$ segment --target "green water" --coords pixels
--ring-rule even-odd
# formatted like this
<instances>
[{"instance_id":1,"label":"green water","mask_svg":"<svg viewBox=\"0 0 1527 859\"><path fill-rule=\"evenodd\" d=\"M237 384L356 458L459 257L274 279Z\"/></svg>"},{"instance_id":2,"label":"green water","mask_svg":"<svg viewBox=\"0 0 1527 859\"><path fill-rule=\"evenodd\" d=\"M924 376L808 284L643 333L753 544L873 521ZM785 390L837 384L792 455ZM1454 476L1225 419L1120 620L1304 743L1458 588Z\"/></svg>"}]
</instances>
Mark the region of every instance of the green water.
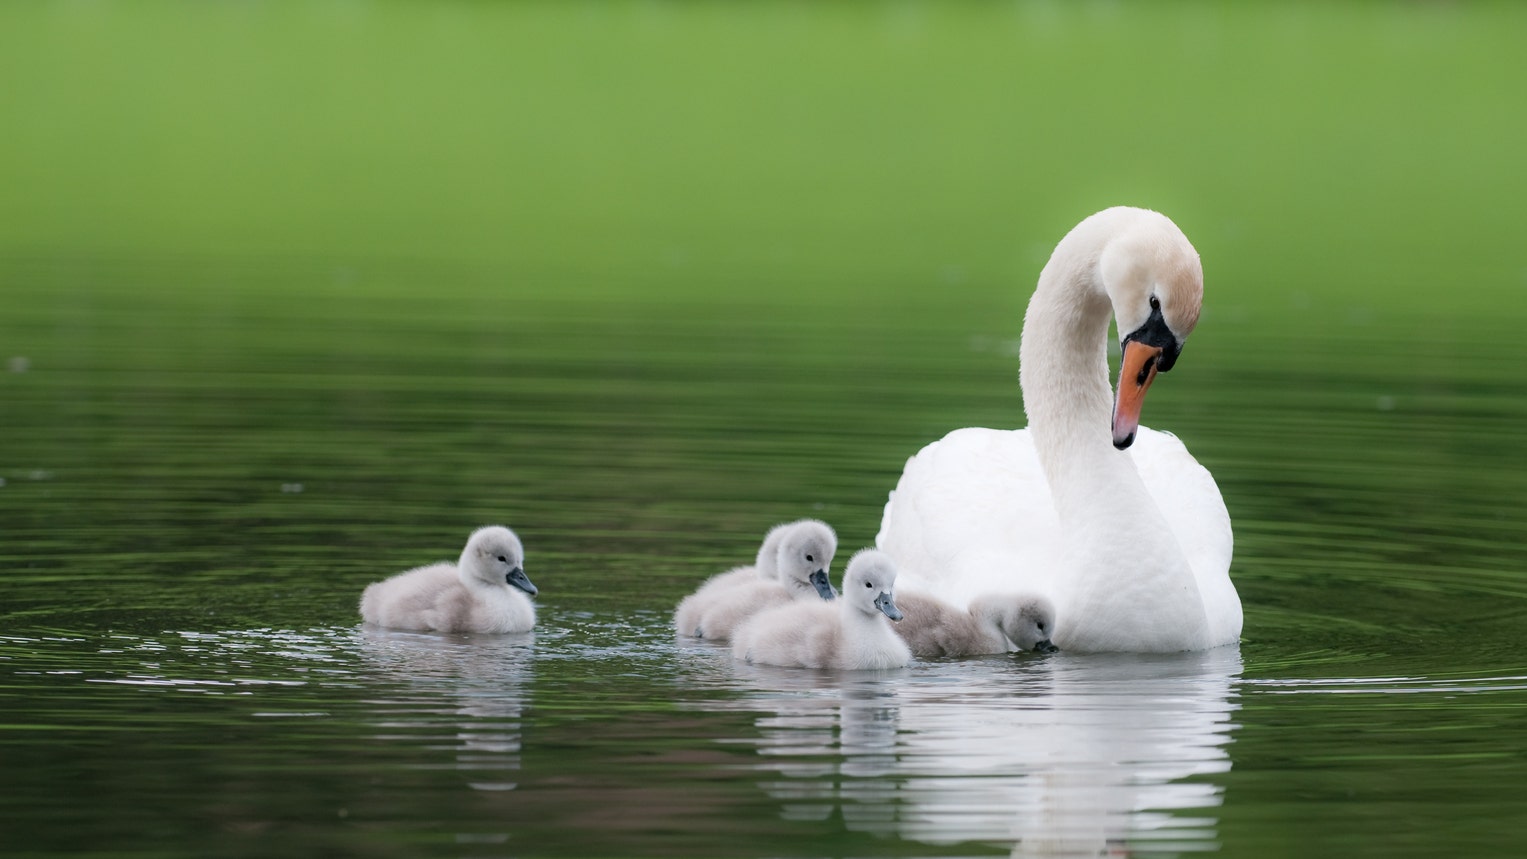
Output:
<instances>
[{"instance_id":1,"label":"green water","mask_svg":"<svg viewBox=\"0 0 1527 859\"><path fill-rule=\"evenodd\" d=\"M1514 855L1527 831L1518 796L1527 774L1527 491L1519 235L1527 189L1522 9L1496 5L1007 5L325 4L25 3L0 8L0 837L3 856L679 856ZM1236 527L1235 577L1247 614L1241 647L1169 658L1050 656L941 661L864 677L740 667L722 650L674 641L667 613L704 576L749 558L769 524L811 514L834 524L847 551L869 543L905 457L955 426L1022 426L1014 347L1028 293L1050 246L1082 215L1120 201L1171 213L1204 255L1207 306L1176 370L1153 387L1144 422L1177 433L1217 478ZM457 553L469 529L507 523L524 537L541 620L529 637L442 637L363 629L354 605L368 581Z\"/></svg>"}]
</instances>

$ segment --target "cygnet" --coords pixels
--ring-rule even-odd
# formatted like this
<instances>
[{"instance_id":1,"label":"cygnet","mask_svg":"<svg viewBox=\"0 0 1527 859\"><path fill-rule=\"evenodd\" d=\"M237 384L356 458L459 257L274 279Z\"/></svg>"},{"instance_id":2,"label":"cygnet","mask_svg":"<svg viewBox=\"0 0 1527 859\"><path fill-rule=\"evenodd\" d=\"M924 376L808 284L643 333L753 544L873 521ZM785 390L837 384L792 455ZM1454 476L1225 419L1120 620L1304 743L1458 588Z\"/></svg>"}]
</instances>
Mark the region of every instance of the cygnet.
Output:
<instances>
[{"instance_id":1,"label":"cygnet","mask_svg":"<svg viewBox=\"0 0 1527 859\"><path fill-rule=\"evenodd\" d=\"M754 568L742 567L714 576L677 605L674 618L675 630L681 635L720 641L728 640L737 625L760 610L795 600L831 600L837 595L828 578L828 569L837 547L836 533L822 521L806 519L774 527L766 537Z\"/></svg>"},{"instance_id":2,"label":"cygnet","mask_svg":"<svg viewBox=\"0 0 1527 859\"><path fill-rule=\"evenodd\" d=\"M696 611L690 607L696 603L697 599L724 589L760 580L773 581L778 579L776 556L780 541L786 530L807 520L797 520L798 522L777 524L767 532L753 564L736 567L709 577L691 594L683 599L676 610L676 627L680 625L678 619L681 613ZM697 612L693 620L698 621Z\"/></svg>"},{"instance_id":3,"label":"cygnet","mask_svg":"<svg viewBox=\"0 0 1527 859\"><path fill-rule=\"evenodd\" d=\"M500 526L486 526L473 532L456 564L444 562L416 568L368 586L360 599L360 613L367 623L394 629L447 632L518 633L533 629L536 615L531 599L538 591L523 571L523 544L510 529Z\"/></svg>"},{"instance_id":4,"label":"cygnet","mask_svg":"<svg viewBox=\"0 0 1527 859\"><path fill-rule=\"evenodd\" d=\"M972 600L968 612L927 593L902 593L897 600L905 618L895 629L917 658L956 657L1021 651L1054 652L1056 648L1050 640L1054 627L1054 610L1049 600L1043 596L1016 594L985 594Z\"/></svg>"},{"instance_id":5,"label":"cygnet","mask_svg":"<svg viewBox=\"0 0 1527 859\"><path fill-rule=\"evenodd\" d=\"M892 628L891 621L900 621L903 616L894 599L895 566L887 555L871 548L854 554L845 571L842 597L835 606L820 602L794 603L771 608L752 617L737 630L733 643L733 657L752 663L791 667L826 668L849 670L898 668L910 664L913 653Z\"/></svg>"}]
</instances>

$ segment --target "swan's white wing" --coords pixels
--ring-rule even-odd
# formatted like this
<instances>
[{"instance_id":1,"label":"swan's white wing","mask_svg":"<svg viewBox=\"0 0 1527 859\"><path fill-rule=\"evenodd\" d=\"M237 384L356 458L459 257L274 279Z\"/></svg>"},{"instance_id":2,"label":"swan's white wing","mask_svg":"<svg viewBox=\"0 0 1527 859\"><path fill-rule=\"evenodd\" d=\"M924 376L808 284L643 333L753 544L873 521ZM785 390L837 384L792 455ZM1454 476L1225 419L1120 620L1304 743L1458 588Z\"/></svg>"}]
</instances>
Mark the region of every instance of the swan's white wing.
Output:
<instances>
[{"instance_id":1,"label":"swan's white wing","mask_svg":"<svg viewBox=\"0 0 1527 859\"><path fill-rule=\"evenodd\" d=\"M984 592L1021 590L1049 594L1051 574L1061 559L1060 528L1047 485L1028 432L969 428L955 430L910 458L886 505L876 545L898 563L898 588L929 591L954 604L965 607L971 598Z\"/></svg>"},{"instance_id":2,"label":"swan's white wing","mask_svg":"<svg viewBox=\"0 0 1527 859\"><path fill-rule=\"evenodd\" d=\"M1210 640L1216 645L1230 643L1238 639L1242 623L1242 611L1238 596L1228 574L1233 551L1233 536L1230 518L1219 490L1210 472L1197 461L1174 434L1142 428L1130 450L1142 479L1178 541L1193 570L1209 623Z\"/></svg>"}]
</instances>

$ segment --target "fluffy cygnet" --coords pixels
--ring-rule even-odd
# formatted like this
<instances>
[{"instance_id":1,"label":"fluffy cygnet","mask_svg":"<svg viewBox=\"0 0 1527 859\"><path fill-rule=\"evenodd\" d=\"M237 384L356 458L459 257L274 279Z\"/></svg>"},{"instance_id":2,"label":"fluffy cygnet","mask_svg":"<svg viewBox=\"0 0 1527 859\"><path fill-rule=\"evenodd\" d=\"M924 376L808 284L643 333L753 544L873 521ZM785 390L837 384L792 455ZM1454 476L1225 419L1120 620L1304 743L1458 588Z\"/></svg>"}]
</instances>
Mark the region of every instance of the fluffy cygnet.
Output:
<instances>
[{"instance_id":1,"label":"fluffy cygnet","mask_svg":"<svg viewBox=\"0 0 1527 859\"><path fill-rule=\"evenodd\" d=\"M682 600L676 612L676 627L679 614L685 610L687 604L693 604L696 598L728 588L760 580L777 580L777 567L776 556L780 541L787 530L807 520L800 520L794 523L784 523L773 526L767 533L758 552L754 564L741 566L713 575L707 579L690 595Z\"/></svg>"},{"instance_id":2,"label":"fluffy cygnet","mask_svg":"<svg viewBox=\"0 0 1527 859\"><path fill-rule=\"evenodd\" d=\"M755 568L741 567L712 577L677 606L674 619L675 629L680 635L723 641L728 639L738 624L764 608L800 599L832 600L837 595L828 579L828 569L837 545L835 532L822 521L806 519L774 527L766 537Z\"/></svg>"},{"instance_id":3,"label":"fluffy cygnet","mask_svg":"<svg viewBox=\"0 0 1527 859\"><path fill-rule=\"evenodd\" d=\"M917 658L953 657L1003 653L1015 649L1021 651L1052 652L1057 650L1050 640L1054 627L1054 610L1049 600L1041 596L1014 594L986 594L972 600L969 610L963 610L927 593L902 593L897 600L905 619L894 628Z\"/></svg>"},{"instance_id":4,"label":"fluffy cygnet","mask_svg":"<svg viewBox=\"0 0 1527 859\"><path fill-rule=\"evenodd\" d=\"M842 596L837 605L814 602L781 605L755 615L737 630L733 643L733 657L752 663L794 667L846 669L882 669L904 667L912 661L912 653L888 622L903 619L894 597L895 568L889 557L875 549L864 549L854 555L845 571Z\"/></svg>"},{"instance_id":5,"label":"fluffy cygnet","mask_svg":"<svg viewBox=\"0 0 1527 859\"><path fill-rule=\"evenodd\" d=\"M446 562L416 568L368 586L360 599L360 613L366 622L394 629L449 632L510 633L528 632L535 624L535 609L529 598L538 592L523 570L523 547L514 532L502 526L489 526L473 531L456 565Z\"/></svg>"}]
</instances>

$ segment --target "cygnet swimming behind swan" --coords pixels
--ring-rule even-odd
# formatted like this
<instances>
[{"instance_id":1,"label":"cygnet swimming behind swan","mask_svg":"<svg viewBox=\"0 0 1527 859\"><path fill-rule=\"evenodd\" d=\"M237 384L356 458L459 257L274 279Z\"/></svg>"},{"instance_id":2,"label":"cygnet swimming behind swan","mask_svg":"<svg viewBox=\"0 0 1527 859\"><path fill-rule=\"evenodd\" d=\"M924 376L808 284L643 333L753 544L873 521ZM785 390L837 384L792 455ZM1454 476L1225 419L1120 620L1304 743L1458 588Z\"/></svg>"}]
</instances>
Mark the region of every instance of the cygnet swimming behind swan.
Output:
<instances>
[{"instance_id":1,"label":"cygnet swimming behind swan","mask_svg":"<svg viewBox=\"0 0 1527 859\"><path fill-rule=\"evenodd\" d=\"M822 521L806 519L774 527L767 535L754 568L742 567L714 576L677 606L674 619L675 629L680 635L723 641L728 639L738 624L762 609L796 600L832 600L836 595L828 579L828 569L837 545L835 532Z\"/></svg>"},{"instance_id":2,"label":"cygnet swimming behind swan","mask_svg":"<svg viewBox=\"0 0 1527 859\"><path fill-rule=\"evenodd\" d=\"M456 565L444 562L413 569L368 586L360 599L360 613L367 623L394 629L447 632L513 633L530 631L535 623L535 609L529 598L538 592L523 571L523 546L513 531L501 526L485 526L472 533Z\"/></svg>"},{"instance_id":3,"label":"cygnet swimming behind swan","mask_svg":"<svg viewBox=\"0 0 1527 859\"><path fill-rule=\"evenodd\" d=\"M897 602L905 617L894 628L917 658L956 657L1005 653L1015 649L1021 651L1054 652L1057 648L1049 641L1054 629L1054 610L1049 600L1043 596L1016 594L984 594L973 599L967 611L929 594L908 592L897 595Z\"/></svg>"},{"instance_id":4,"label":"cygnet swimming behind swan","mask_svg":"<svg viewBox=\"0 0 1527 859\"><path fill-rule=\"evenodd\" d=\"M895 568L888 556L874 549L863 549L852 557L844 574L842 599L835 606L819 602L791 603L760 612L738 628L733 643L733 657L752 663L791 667L830 668L848 670L899 668L911 663L912 653L888 622L903 619L894 599Z\"/></svg>"}]
</instances>

